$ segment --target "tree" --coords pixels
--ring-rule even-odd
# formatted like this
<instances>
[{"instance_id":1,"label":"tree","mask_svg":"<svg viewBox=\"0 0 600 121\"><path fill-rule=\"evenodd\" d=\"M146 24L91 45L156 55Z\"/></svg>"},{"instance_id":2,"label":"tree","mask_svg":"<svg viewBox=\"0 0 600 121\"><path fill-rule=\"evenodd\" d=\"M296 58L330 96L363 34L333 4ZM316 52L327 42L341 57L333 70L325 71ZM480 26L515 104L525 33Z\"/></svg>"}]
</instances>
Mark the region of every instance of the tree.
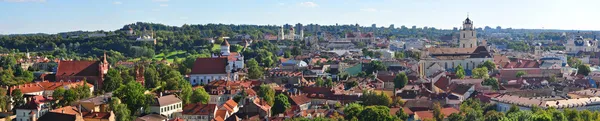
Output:
<instances>
[{"instance_id":1,"label":"tree","mask_svg":"<svg viewBox=\"0 0 600 121\"><path fill-rule=\"evenodd\" d=\"M160 75L153 66L148 66L150 67L146 67L144 71L145 87L148 88L154 88L160 86L160 79L159 75Z\"/></svg>"},{"instance_id":2,"label":"tree","mask_svg":"<svg viewBox=\"0 0 600 121\"><path fill-rule=\"evenodd\" d=\"M17 107L21 106L25 104L25 100L24 99L23 94L20 89L16 89L12 91L12 95L11 93L14 102L13 103L14 107Z\"/></svg>"},{"instance_id":3,"label":"tree","mask_svg":"<svg viewBox=\"0 0 600 121\"><path fill-rule=\"evenodd\" d=\"M139 109L143 109L142 108L147 110L150 104L153 103L153 96L149 95L146 95L144 92L146 91L144 87L140 84L136 82L130 82L125 85L122 86L113 92L114 93L113 95L118 98L121 99L122 103L128 104L127 105L128 109L135 113L132 114L140 114L145 112Z\"/></svg>"},{"instance_id":4,"label":"tree","mask_svg":"<svg viewBox=\"0 0 600 121\"><path fill-rule=\"evenodd\" d=\"M294 56L302 55L302 52L299 47L294 47L293 49L292 47L291 54Z\"/></svg>"},{"instance_id":5,"label":"tree","mask_svg":"<svg viewBox=\"0 0 600 121\"><path fill-rule=\"evenodd\" d=\"M463 121L464 119L464 117L457 113L453 113L448 116L448 121Z\"/></svg>"},{"instance_id":6,"label":"tree","mask_svg":"<svg viewBox=\"0 0 600 121\"><path fill-rule=\"evenodd\" d=\"M433 108L433 116L436 121L443 121L444 117L443 111L442 113L441 111L441 107L439 103L437 102L435 102Z\"/></svg>"},{"instance_id":7,"label":"tree","mask_svg":"<svg viewBox=\"0 0 600 121\"><path fill-rule=\"evenodd\" d=\"M485 116L485 121L498 121L504 117L504 114L500 112L493 111L489 111L485 114L484 118Z\"/></svg>"},{"instance_id":8,"label":"tree","mask_svg":"<svg viewBox=\"0 0 600 121\"><path fill-rule=\"evenodd\" d=\"M325 83L325 86L328 87L333 87L334 85L334 84L331 78L328 78Z\"/></svg>"},{"instance_id":9,"label":"tree","mask_svg":"<svg viewBox=\"0 0 600 121\"><path fill-rule=\"evenodd\" d=\"M378 94L371 91L365 91L364 93L363 91L363 96L362 96L358 99L363 102L364 105L369 106L374 105L378 105L389 106L391 103L391 98L386 94L382 92L383 93Z\"/></svg>"},{"instance_id":10,"label":"tree","mask_svg":"<svg viewBox=\"0 0 600 121\"><path fill-rule=\"evenodd\" d=\"M10 102L10 99L8 95L7 94L7 90L3 88L0 88L0 111L4 112L6 111L8 106Z\"/></svg>"},{"instance_id":11,"label":"tree","mask_svg":"<svg viewBox=\"0 0 600 121\"><path fill-rule=\"evenodd\" d=\"M346 83L345 87L348 88L352 88L358 85L358 82L356 81L350 81Z\"/></svg>"},{"instance_id":12,"label":"tree","mask_svg":"<svg viewBox=\"0 0 600 121\"><path fill-rule=\"evenodd\" d=\"M499 84L496 78L494 77L490 78L486 78L482 83L482 85L491 86L493 90L499 90Z\"/></svg>"},{"instance_id":13,"label":"tree","mask_svg":"<svg viewBox=\"0 0 600 121\"><path fill-rule=\"evenodd\" d=\"M362 111L363 111L364 107L361 105L357 103L351 103L347 105L344 109L345 110L343 110L346 115L345 119L350 119L357 118Z\"/></svg>"},{"instance_id":14,"label":"tree","mask_svg":"<svg viewBox=\"0 0 600 121\"><path fill-rule=\"evenodd\" d=\"M408 119L409 115L404 112L403 108L399 108L399 109L395 114L399 119L404 120L404 121Z\"/></svg>"},{"instance_id":15,"label":"tree","mask_svg":"<svg viewBox=\"0 0 600 121\"><path fill-rule=\"evenodd\" d=\"M587 76L588 76L591 71L589 66L582 64L581 63L578 67L577 74L581 74Z\"/></svg>"},{"instance_id":16,"label":"tree","mask_svg":"<svg viewBox=\"0 0 600 121\"><path fill-rule=\"evenodd\" d=\"M396 89L401 89L405 86L406 86L408 82L408 78L406 74L403 72L404 73L399 73L394 79L394 90L395 88L394 92L396 92Z\"/></svg>"},{"instance_id":17,"label":"tree","mask_svg":"<svg viewBox=\"0 0 600 121\"><path fill-rule=\"evenodd\" d=\"M366 73L368 74L372 74L374 72L379 71L383 71L387 70L387 67L380 61L371 61L371 62L367 64Z\"/></svg>"},{"instance_id":18,"label":"tree","mask_svg":"<svg viewBox=\"0 0 600 121\"><path fill-rule=\"evenodd\" d=\"M230 46L231 51L230 49L230 51L233 52L241 52L243 50L243 46L242 46L238 44L234 44Z\"/></svg>"},{"instance_id":19,"label":"tree","mask_svg":"<svg viewBox=\"0 0 600 121\"><path fill-rule=\"evenodd\" d=\"M284 58L291 58L292 56L291 51L284 51Z\"/></svg>"},{"instance_id":20,"label":"tree","mask_svg":"<svg viewBox=\"0 0 600 121\"><path fill-rule=\"evenodd\" d=\"M249 67L248 74L249 78L253 79L257 79L262 77L263 75L263 69L259 66L257 61L253 58L249 60L248 60L246 65L247 65L248 69Z\"/></svg>"},{"instance_id":21,"label":"tree","mask_svg":"<svg viewBox=\"0 0 600 121\"><path fill-rule=\"evenodd\" d=\"M78 99L78 95L76 91L75 93L75 89L68 89L70 90L65 90L65 93L62 101L64 102L61 104L65 105L69 105Z\"/></svg>"},{"instance_id":22,"label":"tree","mask_svg":"<svg viewBox=\"0 0 600 121\"><path fill-rule=\"evenodd\" d=\"M191 102L191 99L193 95L194 91L192 88L191 84L187 82L183 81L185 82L180 82L181 88L180 86L181 90L180 97L183 102L183 104L187 104ZM196 97L195 95L194 97Z\"/></svg>"},{"instance_id":23,"label":"tree","mask_svg":"<svg viewBox=\"0 0 600 121\"><path fill-rule=\"evenodd\" d=\"M402 52L395 52L394 54L394 58L399 59L404 59L404 53Z\"/></svg>"},{"instance_id":24,"label":"tree","mask_svg":"<svg viewBox=\"0 0 600 121\"><path fill-rule=\"evenodd\" d=\"M131 120L130 115L131 115L131 111L128 109L126 104L122 104L119 98L113 97L110 102L109 104L110 108L113 112L115 115L115 119L119 121L129 121Z\"/></svg>"},{"instance_id":25,"label":"tree","mask_svg":"<svg viewBox=\"0 0 600 121\"><path fill-rule=\"evenodd\" d=\"M374 120L381 121L394 121L396 116L390 115L389 111L390 112L389 108L385 106L368 106L358 115L359 120L364 121L376 121Z\"/></svg>"},{"instance_id":26,"label":"tree","mask_svg":"<svg viewBox=\"0 0 600 121\"><path fill-rule=\"evenodd\" d=\"M488 60L483 63L479 65L478 64L478 68L485 67L490 70L492 70L496 69L496 64L493 62L489 60Z\"/></svg>"},{"instance_id":27,"label":"tree","mask_svg":"<svg viewBox=\"0 0 600 121\"><path fill-rule=\"evenodd\" d=\"M458 65L455 69L455 73L457 78L461 79L465 79L464 78L466 74L462 66L460 65Z\"/></svg>"},{"instance_id":28,"label":"tree","mask_svg":"<svg viewBox=\"0 0 600 121\"><path fill-rule=\"evenodd\" d=\"M524 71L518 71L516 74L517 79L518 78L522 78L521 77L528 74Z\"/></svg>"},{"instance_id":29,"label":"tree","mask_svg":"<svg viewBox=\"0 0 600 121\"><path fill-rule=\"evenodd\" d=\"M482 67L480 68L476 68L472 70L472 78L482 79L487 78L489 77L488 70L486 67Z\"/></svg>"},{"instance_id":30,"label":"tree","mask_svg":"<svg viewBox=\"0 0 600 121\"><path fill-rule=\"evenodd\" d=\"M506 115L513 113L519 112L520 110L520 108L519 107L515 105L511 105L510 109L506 112Z\"/></svg>"},{"instance_id":31,"label":"tree","mask_svg":"<svg viewBox=\"0 0 600 121\"><path fill-rule=\"evenodd\" d=\"M117 89L122 83L123 79L122 79L120 74L119 74L118 70L114 69L110 69L107 73L107 74L103 83L103 87L105 92L111 92Z\"/></svg>"},{"instance_id":32,"label":"tree","mask_svg":"<svg viewBox=\"0 0 600 121\"><path fill-rule=\"evenodd\" d=\"M198 88L194 90L191 98L191 103L197 103L208 104L208 103L210 96L205 90L204 88Z\"/></svg>"},{"instance_id":33,"label":"tree","mask_svg":"<svg viewBox=\"0 0 600 121\"><path fill-rule=\"evenodd\" d=\"M273 115L279 114L284 112L286 110L291 107L291 105L288 101L288 97L287 96L283 94L280 94L275 97L275 102L272 108Z\"/></svg>"},{"instance_id":34,"label":"tree","mask_svg":"<svg viewBox=\"0 0 600 121\"><path fill-rule=\"evenodd\" d=\"M258 92L257 92L259 97L260 97L264 100L270 105L273 105L274 104L275 92L271 87L271 86L263 84L264 85L260 85Z\"/></svg>"}]
</instances>

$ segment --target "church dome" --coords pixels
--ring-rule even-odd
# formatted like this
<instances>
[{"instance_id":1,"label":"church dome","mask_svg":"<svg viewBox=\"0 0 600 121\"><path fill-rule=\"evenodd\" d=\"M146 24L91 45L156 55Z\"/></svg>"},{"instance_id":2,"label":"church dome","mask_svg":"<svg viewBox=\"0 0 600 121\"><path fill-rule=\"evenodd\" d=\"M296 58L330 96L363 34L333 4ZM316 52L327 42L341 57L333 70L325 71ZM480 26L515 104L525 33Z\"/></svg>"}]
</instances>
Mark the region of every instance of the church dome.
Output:
<instances>
[{"instance_id":1,"label":"church dome","mask_svg":"<svg viewBox=\"0 0 600 121\"><path fill-rule=\"evenodd\" d=\"M472 21L467 17L465 21L464 20L464 24L472 24Z\"/></svg>"}]
</instances>

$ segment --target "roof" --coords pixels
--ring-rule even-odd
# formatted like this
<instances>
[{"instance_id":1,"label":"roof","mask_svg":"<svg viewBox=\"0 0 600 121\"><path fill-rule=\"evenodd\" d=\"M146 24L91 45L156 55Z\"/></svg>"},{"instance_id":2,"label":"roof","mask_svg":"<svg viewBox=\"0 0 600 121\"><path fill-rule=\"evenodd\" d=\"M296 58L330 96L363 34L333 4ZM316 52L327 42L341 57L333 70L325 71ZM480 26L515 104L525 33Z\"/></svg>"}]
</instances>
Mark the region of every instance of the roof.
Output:
<instances>
[{"instance_id":1,"label":"roof","mask_svg":"<svg viewBox=\"0 0 600 121\"><path fill-rule=\"evenodd\" d=\"M377 79L382 81L385 82L394 82L395 75L394 74L388 75L390 74L377 74Z\"/></svg>"},{"instance_id":2,"label":"roof","mask_svg":"<svg viewBox=\"0 0 600 121\"><path fill-rule=\"evenodd\" d=\"M473 84L453 84L453 86L451 87L453 87L451 91L452 93L461 94L461 95L464 94L469 91L469 89L473 87Z\"/></svg>"},{"instance_id":3,"label":"roof","mask_svg":"<svg viewBox=\"0 0 600 121\"><path fill-rule=\"evenodd\" d=\"M306 96L308 95L304 94L299 94L301 95L290 95L289 97L292 103L292 105L300 105L305 104L311 101L311 99Z\"/></svg>"},{"instance_id":4,"label":"roof","mask_svg":"<svg viewBox=\"0 0 600 121\"><path fill-rule=\"evenodd\" d=\"M59 76L99 76L100 73L99 70L100 61L59 61L57 70L56 75Z\"/></svg>"},{"instance_id":5,"label":"roof","mask_svg":"<svg viewBox=\"0 0 600 121\"><path fill-rule=\"evenodd\" d=\"M516 60L512 60L509 62L505 62L507 63L503 64L502 68L508 68L506 69L515 68L539 68L540 64L538 61L533 60L517 59Z\"/></svg>"},{"instance_id":6,"label":"roof","mask_svg":"<svg viewBox=\"0 0 600 121\"><path fill-rule=\"evenodd\" d=\"M24 105L16 108L19 109L28 109L32 110L34 109L38 109L38 107L40 104L52 101L53 99L49 97L50 98L43 97L45 96L37 95L32 97L34 98L29 102L28 102Z\"/></svg>"},{"instance_id":7,"label":"roof","mask_svg":"<svg viewBox=\"0 0 600 121\"><path fill-rule=\"evenodd\" d=\"M215 115L213 114L217 107L216 104L209 104L193 103L189 103L191 104L187 104L183 107L183 111L182 114L185 115Z\"/></svg>"},{"instance_id":8,"label":"roof","mask_svg":"<svg viewBox=\"0 0 600 121\"><path fill-rule=\"evenodd\" d=\"M165 96L157 97L156 99L158 103L157 103L158 105L155 104L154 106L164 106L176 103L178 103L182 102L179 98L174 95L169 95Z\"/></svg>"},{"instance_id":9,"label":"roof","mask_svg":"<svg viewBox=\"0 0 600 121\"><path fill-rule=\"evenodd\" d=\"M191 71L190 74L225 74L226 72L226 67L228 64L228 59L226 58L197 58L196 61L195 61Z\"/></svg>"},{"instance_id":10,"label":"roof","mask_svg":"<svg viewBox=\"0 0 600 121\"><path fill-rule=\"evenodd\" d=\"M433 84L437 87L445 91L448 91L450 85L448 84L450 84L450 80L446 77L444 76L442 77L441 77Z\"/></svg>"},{"instance_id":11,"label":"roof","mask_svg":"<svg viewBox=\"0 0 600 121\"><path fill-rule=\"evenodd\" d=\"M230 113L233 113L234 109L234 108L238 106L238 102L237 104L234 100L230 99L229 100L225 102L222 106L224 108Z\"/></svg>"},{"instance_id":12,"label":"roof","mask_svg":"<svg viewBox=\"0 0 600 121\"><path fill-rule=\"evenodd\" d=\"M162 115L158 114L150 114L140 117L136 118L136 120L134 121L163 121L168 119L168 118Z\"/></svg>"},{"instance_id":13,"label":"roof","mask_svg":"<svg viewBox=\"0 0 600 121\"><path fill-rule=\"evenodd\" d=\"M114 114L112 114L109 112L83 112L82 114L84 115L82 116L83 118L94 119L108 119Z\"/></svg>"},{"instance_id":14,"label":"roof","mask_svg":"<svg viewBox=\"0 0 600 121\"><path fill-rule=\"evenodd\" d=\"M433 116L433 111L418 111L414 113L417 115L418 115L420 119L431 119L435 118ZM460 111L454 108L448 107L450 108L443 108L440 110L444 116L444 117L448 117L450 114L455 113L459 113Z\"/></svg>"},{"instance_id":15,"label":"roof","mask_svg":"<svg viewBox=\"0 0 600 121\"><path fill-rule=\"evenodd\" d=\"M11 94L14 89L20 89L22 93L27 93L38 92L48 90L54 90L57 88L62 87L65 89L74 88L72 87L82 86L83 84L87 84L88 87L93 88L94 86L84 81L74 82L55 82L43 81L41 82L37 82L33 83L23 84L11 87L10 90Z\"/></svg>"},{"instance_id":16,"label":"roof","mask_svg":"<svg viewBox=\"0 0 600 121\"><path fill-rule=\"evenodd\" d=\"M228 111L224 110L217 110L216 114L215 115L214 121L224 121L224 117L225 117Z\"/></svg>"},{"instance_id":17,"label":"roof","mask_svg":"<svg viewBox=\"0 0 600 121\"><path fill-rule=\"evenodd\" d=\"M76 115L65 114L61 113L53 112L49 112L36 119L39 121L75 121L76 119Z\"/></svg>"},{"instance_id":18,"label":"roof","mask_svg":"<svg viewBox=\"0 0 600 121\"><path fill-rule=\"evenodd\" d=\"M427 52L433 57L443 60L459 60L469 58L488 58L492 57L487 49L483 46L477 46L479 47L469 48L427 48Z\"/></svg>"}]
</instances>

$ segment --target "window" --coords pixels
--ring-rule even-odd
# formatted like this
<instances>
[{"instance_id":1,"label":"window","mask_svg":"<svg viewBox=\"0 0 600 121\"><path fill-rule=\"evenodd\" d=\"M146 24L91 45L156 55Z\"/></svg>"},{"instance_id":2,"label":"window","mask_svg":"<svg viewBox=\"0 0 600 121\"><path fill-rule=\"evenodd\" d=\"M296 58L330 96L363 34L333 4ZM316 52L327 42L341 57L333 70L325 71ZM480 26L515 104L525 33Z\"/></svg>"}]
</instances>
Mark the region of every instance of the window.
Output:
<instances>
[{"instance_id":1,"label":"window","mask_svg":"<svg viewBox=\"0 0 600 121\"><path fill-rule=\"evenodd\" d=\"M472 30L472 35L470 36L474 36L474 32Z\"/></svg>"},{"instance_id":2,"label":"window","mask_svg":"<svg viewBox=\"0 0 600 121\"><path fill-rule=\"evenodd\" d=\"M463 38L465 38L465 33L463 33Z\"/></svg>"},{"instance_id":3,"label":"window","mask_svg":"<svg viewBox=\"0 0 600 121\"><path fill-rule=\"evenodd\" d=\"M463 44L463 48L465 48L465 44Z\"/></svg>"}]
</instances>

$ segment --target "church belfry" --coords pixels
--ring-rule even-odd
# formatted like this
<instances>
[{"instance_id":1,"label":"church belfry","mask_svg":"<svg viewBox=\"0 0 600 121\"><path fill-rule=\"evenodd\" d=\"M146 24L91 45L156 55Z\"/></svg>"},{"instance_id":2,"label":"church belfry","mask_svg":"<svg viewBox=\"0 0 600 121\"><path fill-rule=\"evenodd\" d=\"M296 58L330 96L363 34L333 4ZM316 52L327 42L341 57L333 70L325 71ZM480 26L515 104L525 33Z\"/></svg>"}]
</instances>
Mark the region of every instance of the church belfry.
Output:
<instances>
[{"instance_id":1,"label":"church belfry","mask_svg":"<svg viewBox=\"0 0 600 121\"><path fill-rule=\"evenodd\" d=\"M460 28L459 43L459 48L473 48L478 46L477 41L477 35L475 30L473 26L473 21L472 21L467 17L465 21L463 21L463 25L461 29Z\"/></svg>"}]
</instances>

